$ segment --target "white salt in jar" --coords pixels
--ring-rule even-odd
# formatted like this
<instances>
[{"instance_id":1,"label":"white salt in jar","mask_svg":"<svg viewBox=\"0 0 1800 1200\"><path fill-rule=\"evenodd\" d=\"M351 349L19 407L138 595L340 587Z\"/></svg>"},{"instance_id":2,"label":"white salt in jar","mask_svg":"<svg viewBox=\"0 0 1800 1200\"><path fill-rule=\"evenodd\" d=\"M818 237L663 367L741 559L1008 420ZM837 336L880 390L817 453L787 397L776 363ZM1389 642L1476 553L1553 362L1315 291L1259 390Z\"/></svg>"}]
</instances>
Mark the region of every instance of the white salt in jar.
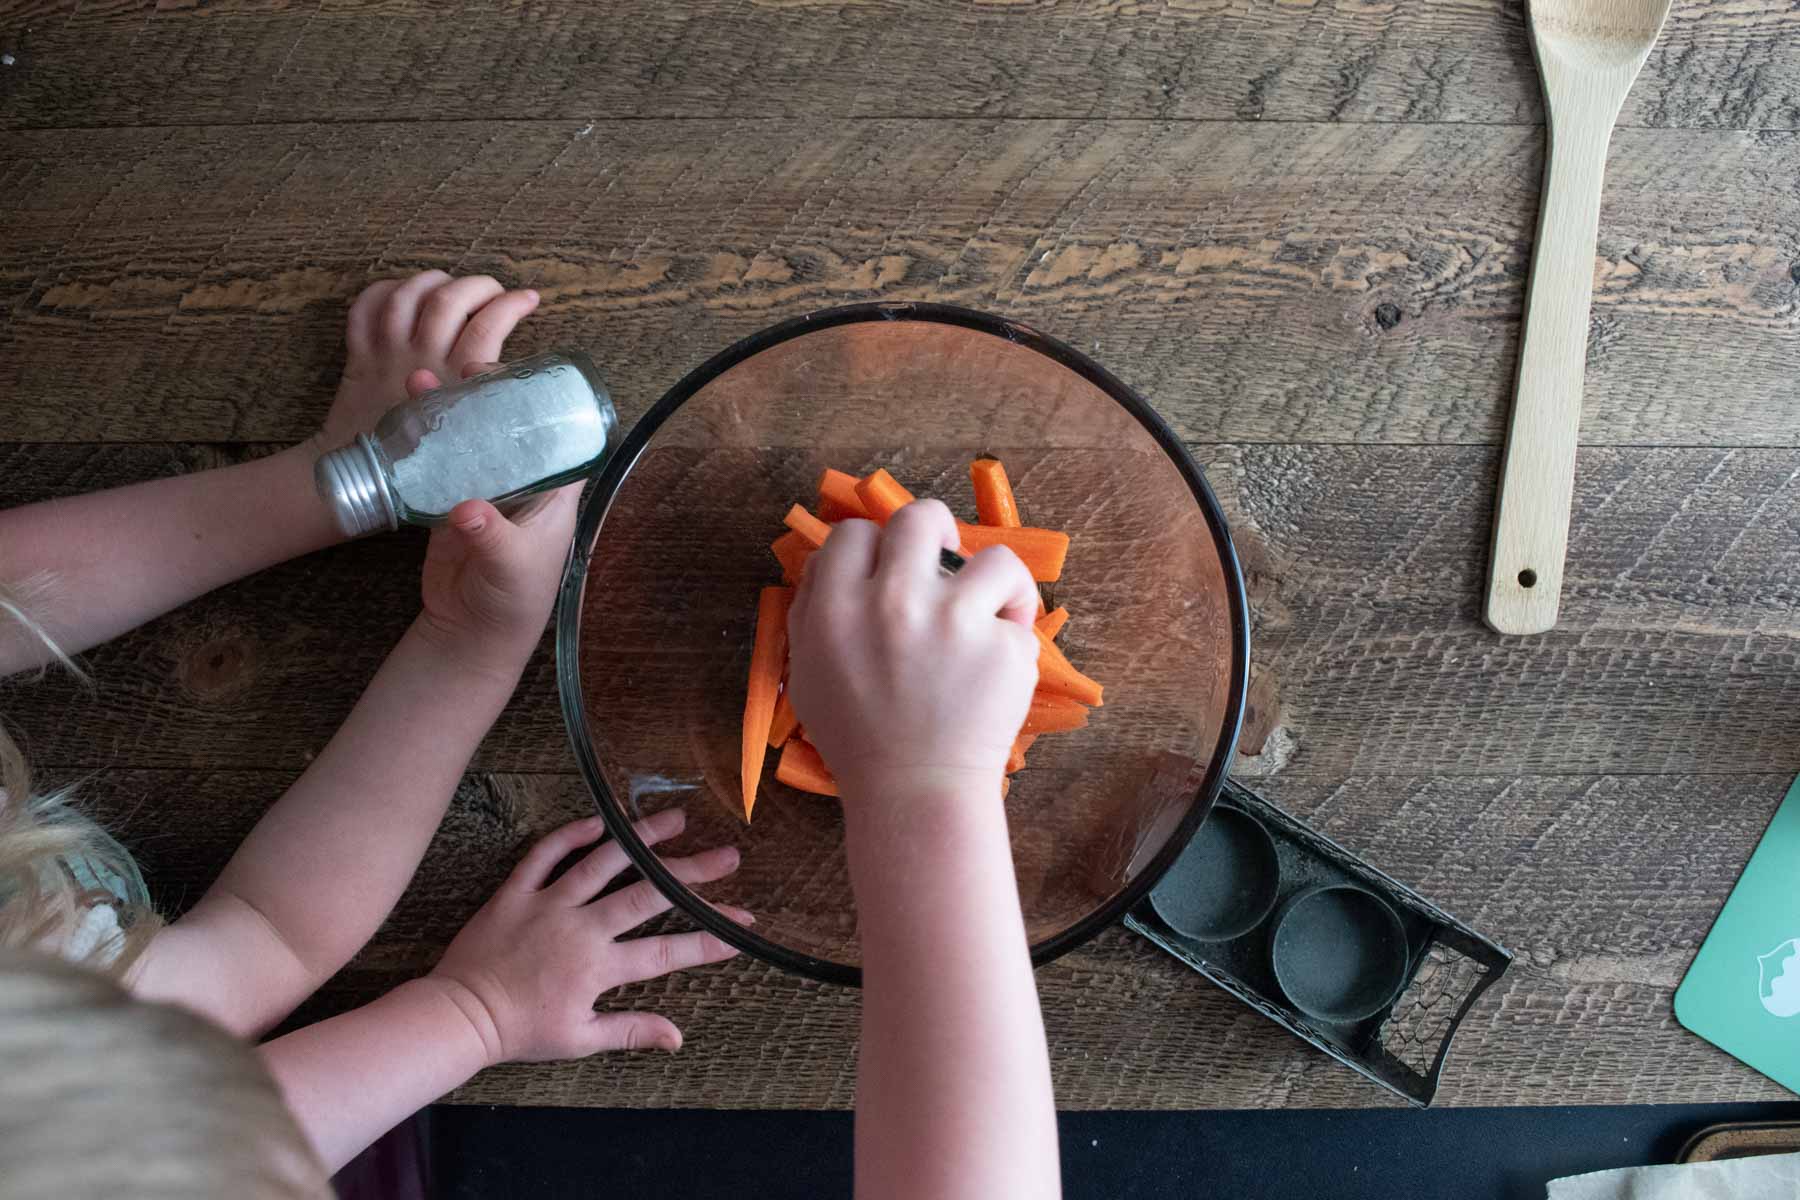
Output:
<instances>
[{"instance_id":1,"label":"white salt in jar","mask_svg":"<svg viewBox=\"0 0 1800 1200\"><path fill-rule=\"evenodd\" d=\"M387 411L371 433L320 457L314 478L340 529L350 538L405 523L428 525L442 522L454 506L467 499L485 499L499 505L578 479L596 469L609 452L618 420L606 388L589 357L577 350L552 350L429 392Z\"/></svg>"}]
</instances>

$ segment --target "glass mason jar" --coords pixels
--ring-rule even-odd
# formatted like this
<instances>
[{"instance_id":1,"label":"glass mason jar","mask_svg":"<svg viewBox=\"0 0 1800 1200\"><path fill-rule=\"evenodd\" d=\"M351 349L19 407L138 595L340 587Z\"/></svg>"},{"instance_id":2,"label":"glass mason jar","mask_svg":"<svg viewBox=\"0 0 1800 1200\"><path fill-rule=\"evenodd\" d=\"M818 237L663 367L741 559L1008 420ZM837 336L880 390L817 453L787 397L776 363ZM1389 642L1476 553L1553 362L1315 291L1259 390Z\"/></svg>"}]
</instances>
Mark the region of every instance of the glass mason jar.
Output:
<instances>
[{"instance_id":1,"label":"glass mason jar","mask_svg":"<svg viewBox=\"0 0 1800 1200\"><path fill-rule=\"evenodd\" d=\"M590 359L581 351L558 349L530 356L481 375L429 391L386 412L371 433L319 457L314 479L340 530L349 538L407 524L430 525L442 522L458 502L481 498L501 506L589 474L611 450L618 420L607 389Z\"/></svg>"}]
</instances>

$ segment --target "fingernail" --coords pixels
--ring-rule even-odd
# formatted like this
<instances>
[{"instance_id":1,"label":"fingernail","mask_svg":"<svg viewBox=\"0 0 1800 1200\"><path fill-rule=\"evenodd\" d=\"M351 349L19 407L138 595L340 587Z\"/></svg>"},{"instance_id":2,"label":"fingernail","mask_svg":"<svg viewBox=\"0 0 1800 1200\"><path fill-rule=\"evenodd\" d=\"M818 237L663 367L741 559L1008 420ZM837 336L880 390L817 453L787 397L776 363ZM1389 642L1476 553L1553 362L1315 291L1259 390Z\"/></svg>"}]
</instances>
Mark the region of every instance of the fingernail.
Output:
<instances>
[{"instance_id":1,"label":"fingernail","mask_svg":"<svg viewBox=\"0 0 1800 1200\"><path fill-rule=\"evenodd\" d=\"M525 294L532 303L537 303L540 299L540 295L535 289L527 289Z\"/></svg>"},{"instance_id":2,"label":"fingernail","mask_svg":"<svg viewBox=\"0 0 1800 1200\"><path fill-rule=\"evenodd\" d=\"M741 862L741 853L734 847L724 847L721 851L721 855L730 865L731 869L735 869Z\"/></svg>"}]
</instances>

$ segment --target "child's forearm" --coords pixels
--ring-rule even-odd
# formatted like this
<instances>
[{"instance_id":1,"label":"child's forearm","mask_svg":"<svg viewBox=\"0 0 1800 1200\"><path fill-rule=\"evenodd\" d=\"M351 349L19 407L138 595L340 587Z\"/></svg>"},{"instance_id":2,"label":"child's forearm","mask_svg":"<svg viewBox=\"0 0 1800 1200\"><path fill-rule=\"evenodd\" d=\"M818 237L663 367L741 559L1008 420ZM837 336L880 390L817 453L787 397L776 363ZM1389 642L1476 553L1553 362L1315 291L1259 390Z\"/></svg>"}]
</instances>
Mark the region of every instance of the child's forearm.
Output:
<instances>
[{"instance_id":1,"label":"child's forearm","mask_svg":"<svg viewBox=\"0 0 1800 1200\"><path fill-rule=\"evenodd\" d=\"M296 783L263 817L192 912L156 938L146 955L137 991L197 1008L238 1033L255 1034L281 1018L354 955L374 933L406 887L446 810L450 798L477 745L506 703L531 647L525 643L496 656L517 662L510 671L468 665L435 640L430 625L421 617L395 647L340 729Z\"/></svg>"},{"instance_id":2,"label":"child's forearm","mask_svg":"<svg viewBox=\"0 0 1800 1200\"><path fill-rule=\"evenodd\" d=\"M329 1171L335 1172L384 1132L467 1080L488 1063L488 1047L452 991L430 978L411 981L366 1006L288 1034L265 1045L260 1051L296 1118Z\"/></svg>"},{"instance_id":3,"label":"child's forearm","mask_svg":"<svg viewBox=\"0 0 1800 1200\"><path fill-rule=\"evenodd\" d=\"M531 647L519 648L513 669L500 673L469 668L433 640L422 618L403 636L336 735L282 799L262 818L224 870L216 886L251 903L314 968L321 984L358 950L380 925L411 879L477 746L510 697Z\"/></svg>"},{"instance_id":4,"label":"child's forearm","mask_svg":"<svg viewBox=\"0 0 1800 1200\"><path fill-rule=\"evenodd\" d=\"M1060 1189L1056 1124L1046 1045L1012 867L1003 809L992 797L931 797L904 803L845 795L849 859L860 913L865 989L856 1140L856 1190L859 1200L887 1197L1055 1197Z\"/></svg>"},{"instance_id":5,"label":"child's forearm","mask_svg":"<svg viewBox=\"0 0 1800 1200\"><path fill-rule=\"evenodd\" d=\"M316 446L307 443L248 463L0 511L0 586L18 586L43 575L48 589L31 614L67 654L79 653L236 579L341 539L315 491L311 475ZM0 675L43 664L47 657L40 643L17 630L0 629Z\"/></svg>"}]
</instances>

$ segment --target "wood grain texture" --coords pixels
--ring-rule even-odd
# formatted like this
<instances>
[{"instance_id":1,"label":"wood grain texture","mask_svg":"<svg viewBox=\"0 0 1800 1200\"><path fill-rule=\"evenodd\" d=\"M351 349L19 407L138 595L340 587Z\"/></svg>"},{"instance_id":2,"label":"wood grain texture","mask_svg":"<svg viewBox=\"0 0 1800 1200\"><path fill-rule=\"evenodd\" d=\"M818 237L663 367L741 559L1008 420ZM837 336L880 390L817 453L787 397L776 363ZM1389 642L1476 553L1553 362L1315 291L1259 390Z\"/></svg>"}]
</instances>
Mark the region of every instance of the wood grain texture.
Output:
<instances>
[{"instance_id":1,"label":"wood grain texture","mask_svg":"<svg viewBox=\"0 0 1800 1200\"><path fill-rule=\"evenodd\" d=\"M710 354L782 317L856 299L936 299L1012 314L1089 351L1154 401L1188 440L1498 444L1508 407L1542 158L1540 130L1470 126L1225 125L1128 122L818 121L638 121L197 127L0 134L0 265L0 439L45 441L294 440L314 428L335 383L346 302L369 280L432 265L538 287L546 302L510 348L568 342L593 348L628 420ZM1600 234L1581 437L1586 444L1800 445L1791 385L1800 329L1800 134L1622 130L1615 136Z\"/></svg>"},{"instance_id":2,"label":"wood grain texture","mask_svg":"<svg viewBox=\"0 0 1800 1200\"><path fill-rule=\"evenodd\" d=\"M1790 451L1597 448L1581 453L1563 626L1540 639L1501 639L1479 622L1496 451L1486 447L1195 447L1227 509L1247 574L1255 623L1251 655L1280 712L1257 723L1282 730L1292 768L1312 774L1800 771L1800 465ZM0 703L40 763L62 766L299 769L328 738L415 611L423 538L415 533L365 541L281 567L203 599L88 656L101 688L93 697L59 677L0 685ZM223 452L201 447L21 447L0 449L0 505L216 462ZM573 769L546 644L476 759L482 770L540 771ZM635 671L659 669L648 652L631 659Z\"/></svg>"},{"instance_id":3,"label":"wood grain texture","mask_svg":"<svg viewBox=\"0 0 1800 1200\"><path fill-rule=\"evenodd\" d=\"M1444 1078L1439 1104L1664 1103L1781 1098L1778 1086L1678 1028L1670 1010L1672 991L1788 783L1785 774L1733 776L1281 777L1260 786L1265 795L1508 945L1519 961L1465 1022ZM1140 939L1117 929L1039 972L1060 1105L1088 1109L1362 1106L1399 1102L1278 1029ZM853 1097L858 996L742 960L629 989L613 1002L664 1012L686 1031L681 1055L605 1056L576 1063L505 1067L479 1076L452 1097L461 1102L610 1106L848 1107ZM534 836L587 811L586 791L572 776L491 775L466 780L407 895L365 951L299 1014L302 1020L342 1011L426 969ZM171 914L195 900L288 777L276 771L100 772L82 785L90 809L140 854L156 894Z\"/></svg>"},{"instance_id":4,"label":"wood grain texture","mask_svg":"<svg viewBox=\"0 0 1800 1200\"><path fill-rule=\"evenodd\" d=\"M1530 123L1542 119L1520 5L1500 0L1261 5L1242 0L1035 0L1029 3L841 3L836 0L518 6L395 0L375 5L256 0L234 3L61 3L0 4L0 43L16 60L0 77L0 125L45 127L386 119L693 117L985 116L1295 121ZM1624 118L1626 125L1794 128L1800 121L1800 17L1789 4L1697 0L1679 5Z\"/></svg>"}]
</instances>

